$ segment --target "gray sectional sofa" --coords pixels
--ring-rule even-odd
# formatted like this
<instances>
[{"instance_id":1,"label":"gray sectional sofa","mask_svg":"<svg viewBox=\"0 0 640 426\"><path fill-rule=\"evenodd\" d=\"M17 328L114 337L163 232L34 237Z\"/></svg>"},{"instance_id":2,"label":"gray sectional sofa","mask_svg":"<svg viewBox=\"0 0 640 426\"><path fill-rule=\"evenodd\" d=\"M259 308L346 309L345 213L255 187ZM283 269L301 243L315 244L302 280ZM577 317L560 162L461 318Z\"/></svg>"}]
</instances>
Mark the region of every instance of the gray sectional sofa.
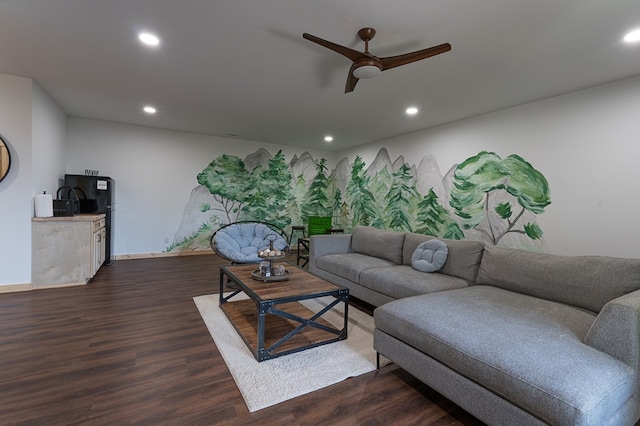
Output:
<instances>
[{"instance_id":1,"label":"gray sectional sofa","mask_svg":"<svg viewBox=\"0 0 640 426\"><path fill-rule=\"evenodd\" d=\"M595 256L561 256L484 245L478 242L443 240L448 246L448 259L438 272L426 273L411 268L411 256L420 243L432 237L416 234L387 231L366 227L356 227L352 234L311 236L309 271L329 281L348 287L351 295L374 305L374 346L377 351L486 423L493 425L633 425L640 417L638 398L640 357L640 260Z\"/></svg>"}]
</instances>

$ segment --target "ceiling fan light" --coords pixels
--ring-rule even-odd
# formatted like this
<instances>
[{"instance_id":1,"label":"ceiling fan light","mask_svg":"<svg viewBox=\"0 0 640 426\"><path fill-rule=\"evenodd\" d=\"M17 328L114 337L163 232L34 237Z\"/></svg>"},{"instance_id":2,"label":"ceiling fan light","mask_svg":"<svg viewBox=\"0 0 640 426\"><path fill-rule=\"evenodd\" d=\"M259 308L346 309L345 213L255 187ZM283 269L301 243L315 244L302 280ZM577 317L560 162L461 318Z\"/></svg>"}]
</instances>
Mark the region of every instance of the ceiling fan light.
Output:
<instances>
[{"instance_id":1,"label":"ceiling fan light","mask_svg":"<svg viewBox=\"0 0 640 426\"><path fill-rule=\"evenodd\" d=\"M382 71L378 67L371 65L364 65L354 70L353 73L354 77L361 79L367 79L372 78L378 75Z\"/></svg>"},{"instance_id":2,"label":"ceiling fan light","mask_svg":"<svg viewBox=\"0 0 640 426\"><path fill-rule=\"evenodd\" d=\"M627 33L623 39L626 42L631 43L640 41L640 29L637 29L628 33Z\"/></svg>"},{"instance_id":3,"label":"ceiling fan light","mask_svg":"<svg viewBox=\"0 0 640 426\"><path fill-rule=\"evenodd\" d=\"M139 40L143 43L149 46L158 46L160 42L159 38L153 34L149 33L140 33L139 36Z\"/></svg>"}]
</instances>

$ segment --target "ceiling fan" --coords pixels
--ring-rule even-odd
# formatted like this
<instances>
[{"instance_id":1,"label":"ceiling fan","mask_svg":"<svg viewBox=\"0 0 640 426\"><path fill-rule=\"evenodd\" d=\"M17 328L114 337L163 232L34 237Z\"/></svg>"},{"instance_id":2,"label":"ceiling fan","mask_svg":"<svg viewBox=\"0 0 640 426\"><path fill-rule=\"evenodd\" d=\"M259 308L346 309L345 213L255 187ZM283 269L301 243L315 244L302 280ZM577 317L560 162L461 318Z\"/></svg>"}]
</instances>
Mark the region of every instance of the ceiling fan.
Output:
<instances>
[{"instance_id":1,"label":"ceiling fan","mask_svg":"<svg viewBox=\"0 0 640 426\"><path fill-rule=\"evenodd\" d=\"M365 51L361 52L320 38L307 33L302 34L304 38L336 52L354 61L350 68L345 88L345 93L352 92L360 79L372 78L383 71L431 57L451 50L451 45L447 43L442 44L425 49L400 55L380 58L369 53L368 46L370 40L375 36L376 32L373 28L363 28L357 32L360 39L365 42Z\"/></svg>"}]
</instances>

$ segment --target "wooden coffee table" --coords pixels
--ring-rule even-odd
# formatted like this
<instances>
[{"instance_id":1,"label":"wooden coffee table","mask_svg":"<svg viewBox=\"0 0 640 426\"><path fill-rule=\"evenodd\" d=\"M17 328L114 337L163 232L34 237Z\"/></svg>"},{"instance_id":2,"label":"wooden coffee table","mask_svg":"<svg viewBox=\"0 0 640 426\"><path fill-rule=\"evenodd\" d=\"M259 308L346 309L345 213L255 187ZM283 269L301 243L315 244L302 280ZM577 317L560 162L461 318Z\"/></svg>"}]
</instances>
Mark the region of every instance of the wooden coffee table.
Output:
<instances>
[{"instance_id":1,"label":"wooden coffee table","mask_svg":"<svg viewBox=\"0 0 640 426\"><path fill-rule=\"evenodd\" d=\"M349 290L323 280L296 266L286 263L282 263L290 273L288 280L271 282L265 282L254 280L251 273L257 269L257 265L243 265L221 266L220 271L220 292L219 301L220 307L258 361L262 361L345 339L347 338L348 302ZM321 317L339 305L343 304L344 316L341 330L325 320ZM298 302L305 300L321 298L326 296L336 297L317 314ZM227 278L237 286L231 294L223 295L224 283ZM249 299L239 299L235 297L243 293L247 295Z\"/></svg>"}]
</instances>

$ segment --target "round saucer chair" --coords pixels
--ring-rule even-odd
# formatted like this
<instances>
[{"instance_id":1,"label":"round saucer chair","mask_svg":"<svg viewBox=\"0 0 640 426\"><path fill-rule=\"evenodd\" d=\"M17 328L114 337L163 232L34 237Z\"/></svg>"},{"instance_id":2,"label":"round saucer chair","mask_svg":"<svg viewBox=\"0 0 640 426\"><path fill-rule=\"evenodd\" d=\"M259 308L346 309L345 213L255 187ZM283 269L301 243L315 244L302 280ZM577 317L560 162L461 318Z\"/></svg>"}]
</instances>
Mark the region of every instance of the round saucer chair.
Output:
<instances>
[{"instance_id":1,"label":"round saucer chair","mask_svg":"<svg viewBox=\"0 0 640 426\"><path fill-rule=\"evenodd\" d=\"M273 240L273 247L278 249L284 252L290 247L284 230L275 225L269 223L257 221L240 221L228 224L219 228L212 236L210 240L210 245L214 253L234 264L239 264L258 263L262 260L258 256L259 251L269 247Z\"/></svg>"}]
</instances>

